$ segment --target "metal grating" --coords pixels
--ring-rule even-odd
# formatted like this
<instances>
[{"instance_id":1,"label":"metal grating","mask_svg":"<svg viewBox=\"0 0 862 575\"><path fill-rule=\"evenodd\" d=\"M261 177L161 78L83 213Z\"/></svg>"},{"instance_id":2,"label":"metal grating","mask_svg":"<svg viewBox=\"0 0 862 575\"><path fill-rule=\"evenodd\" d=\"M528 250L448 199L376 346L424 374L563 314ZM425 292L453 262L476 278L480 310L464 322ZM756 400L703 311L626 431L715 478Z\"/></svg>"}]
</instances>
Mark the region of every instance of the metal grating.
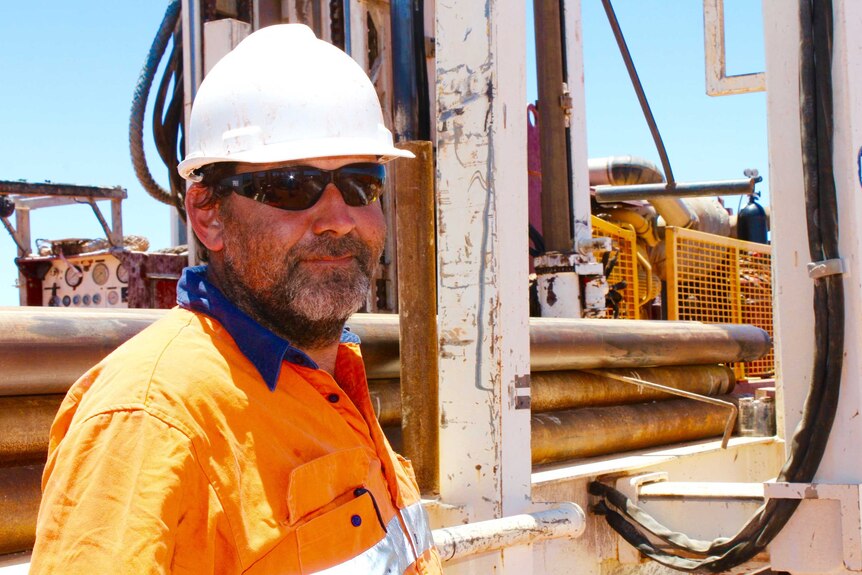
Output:
<instances>
[{"instance_id":1,"label":"metal grating","mask_svg":"<svg viewBox=\"0 0 862 575\"><path fill-rule=\"evenodd\" d=\"M626 281L626 287L619 292L624 296L619 305L618 319L638 319L638 304L639 282L637 270L637 238L634 231L616 226L593 215L591 219L593 237L610 237L618 257L617 264L608 278L609 285L614 285L622 281ZM594 256L601 261L604 252L596 251Z\"/></svg>"},{"instance_id":2,"label":"metal grating","mask_svg":"<svg viewBox=\"0 0 862 575\"><path fill-rule=\"evenodd\" d=\"M754 325L763 329L773 336L771 245L748 242L680 228L668 227L665 234L667 277L667 299L668 319L701 321L707 323L742 323ZM756 361L734 366L738 377L761 377L774 374L774 356L771 350L766 356Z\"/></svg>"}]
</instances>

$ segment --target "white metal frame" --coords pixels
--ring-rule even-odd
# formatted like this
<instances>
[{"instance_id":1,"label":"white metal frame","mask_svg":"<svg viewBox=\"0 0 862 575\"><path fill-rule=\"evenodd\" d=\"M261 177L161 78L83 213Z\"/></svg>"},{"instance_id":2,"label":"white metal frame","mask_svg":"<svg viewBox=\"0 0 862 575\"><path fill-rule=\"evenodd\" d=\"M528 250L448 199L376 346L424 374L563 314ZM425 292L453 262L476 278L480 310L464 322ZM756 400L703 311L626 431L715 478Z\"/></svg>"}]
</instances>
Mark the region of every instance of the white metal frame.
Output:
<instances>
[{"instance_id":1,"label":"white metal frame","mask_svg":"<svg viewBox=\"0 0 862 575\"><path fill-rule=\"evenodd\" d=\"M766 91L766 86L765 72L726 76L726 58L724 0L704 0L704 31L706 74L706 93L711 96L721 96ZM786 5L785 8L796 9L791 5Z\"/></svg>"}]
</instances>

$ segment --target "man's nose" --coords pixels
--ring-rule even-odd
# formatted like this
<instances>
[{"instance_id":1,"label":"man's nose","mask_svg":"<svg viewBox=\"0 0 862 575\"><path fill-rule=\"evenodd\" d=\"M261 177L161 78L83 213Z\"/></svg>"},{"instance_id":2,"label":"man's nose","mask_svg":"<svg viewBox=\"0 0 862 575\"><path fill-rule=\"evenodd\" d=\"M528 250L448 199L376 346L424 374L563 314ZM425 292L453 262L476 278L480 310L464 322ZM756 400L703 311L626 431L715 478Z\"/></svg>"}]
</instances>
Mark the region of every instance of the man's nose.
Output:
<instances>
[{"instance_id":1,"label":"man's nose","mask_svg":"<svg viewBox=\"0 0 862 575\"><path fill-rule=\"evenodd\" d=\"M311 209L315 211L312 231L318 235L329 233L340 236L350 233L355 228L356 223L351 213L351 208L345 203L339 189L331 182L325 189L319 201Z\"/></svg>"}]
</instances>

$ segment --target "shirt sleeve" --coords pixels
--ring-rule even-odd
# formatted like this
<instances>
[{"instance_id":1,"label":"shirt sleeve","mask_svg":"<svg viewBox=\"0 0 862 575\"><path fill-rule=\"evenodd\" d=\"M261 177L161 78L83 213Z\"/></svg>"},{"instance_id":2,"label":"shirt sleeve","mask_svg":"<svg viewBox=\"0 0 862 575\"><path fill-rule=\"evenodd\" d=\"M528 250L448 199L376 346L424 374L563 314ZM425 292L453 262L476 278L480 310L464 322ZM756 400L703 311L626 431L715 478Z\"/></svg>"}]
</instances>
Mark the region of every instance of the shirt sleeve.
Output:
<instances>
[{"instance_id":1,"label":"shirt sleeve","mask_svg":"<svg viewBox=\"0 0 862 575\"><path fill-rule=\"evenodd\" d=\"M184 433L141 408L100 414L73 425L51 451L43 480L43 495L37 523L37 536L31 564L31 573L93 574L98 573L171 573L178 531L187 530L196 534L206 530L206 509L194 509L201 497L196 491L206 490L206 483L194 457L191 442ZM207 556L206 541L201 540L201 558ZM200 525L186 525L191 521L197 521Z\"/></svg>"}]
</instances>

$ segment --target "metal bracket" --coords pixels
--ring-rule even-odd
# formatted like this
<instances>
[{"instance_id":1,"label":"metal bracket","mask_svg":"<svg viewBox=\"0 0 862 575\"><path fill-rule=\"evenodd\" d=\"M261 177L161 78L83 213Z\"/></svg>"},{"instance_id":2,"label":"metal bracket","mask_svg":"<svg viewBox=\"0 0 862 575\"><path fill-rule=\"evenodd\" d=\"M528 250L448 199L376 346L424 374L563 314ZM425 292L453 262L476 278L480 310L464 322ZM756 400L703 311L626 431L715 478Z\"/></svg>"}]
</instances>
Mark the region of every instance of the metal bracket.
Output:
<instances>
[{"instance_id":1,"label":"metal bracket","mask_svg":"<svg viewBox=\"0 0 862 575\"><path fill-rule=\"evenodd\" d=\"M818 279L832 275L844 274L846 271L843 259L837 258L816 262L808 263L807 268L809 277L813 279Z\"/></svg>"}]
</instances>

